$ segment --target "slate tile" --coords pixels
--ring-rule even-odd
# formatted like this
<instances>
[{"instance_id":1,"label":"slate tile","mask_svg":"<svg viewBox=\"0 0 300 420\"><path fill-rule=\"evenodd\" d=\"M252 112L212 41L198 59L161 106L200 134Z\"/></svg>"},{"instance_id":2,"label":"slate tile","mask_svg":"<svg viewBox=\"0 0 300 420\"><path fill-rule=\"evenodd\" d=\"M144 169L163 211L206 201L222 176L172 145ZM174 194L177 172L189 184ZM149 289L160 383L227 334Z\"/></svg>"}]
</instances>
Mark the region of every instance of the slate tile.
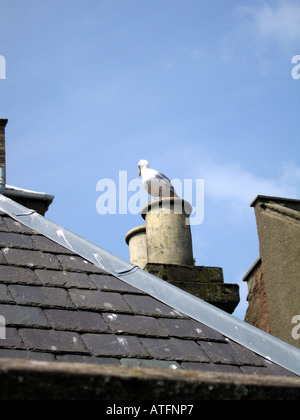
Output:
<instances>
[{"instance_id":1,"label":"slate tile","mask_svg":"<svg viewBox=\"0 0 300 420\"><path fill-rule=\"evenodd\" d=\"M47 320L40 308L29 307L25 306L13 305L4 305L0 304L0 315L4 316L7 326L32 327L42 327L49 328L50 324Z\"/></svg>"},{"instance_id":2,"label":"slate tile","mask_svg":"<svg viewBox=\"0 0 300 420\"><path fill-rule=\"evenodd\" d=\"M111 313L113 314L103 314L103 317L108 324L111 330L115 333L125 333L134 335L153 336L160 337L164 337L168 336L166 330L162 327L157 319L149 317L144 316L128 315L123 315L117 314Z\"/></svg>"},{"instance_id":3,"label":"slate tile","mask_svg":"<svg viewBox=\"0 0 300 420\"><path fill-rule=\"evenodd\" d=\"M98 273L107 274L106 272L99 268L82 258L78 256L58 255L57 257L61 263L63 267L64 270L69 271L79 272L90 273Z\"/></svg>"},{"instance_id":4,"label":"slate tile","mask_svg":"<svg viewBox=\"0 0 300 420\"><path fill-rule=\"evenodd\" d=\"M245 365L254 366L265 366L262 358L257 355L249 350L239 345L228 340L227 344L210 342L209 343L203 342L199 343L203 349L209 357L214 363L229 364L233 364L239 366Z\"/></svg>"},{"instance_id":5,"label":"slate tile","mask_svg":"<svg viewBox=\"0 0 300 420\"><path fill-rule=\"evenodd\" d=\"M10 233L0 232L0 247L3 248L15 248L30 249L34 249L34 245L31 236L13 233Z\"/></svg>"},{"instance_id":6,"label":"slate tile","mask_svg":"<svg viewBox=\"0 0 300 420\"><path fill-rule=\"evenodd\" d=\"M109 357L105 358L101 357L90 356L80 355L71 354L69 355L58 355L56 356L56 360L60 362L75 363L86 363L96 365L111 365L120 366L120 363L118 359Z\"/></svg>"},{"instance_id":7,"label":"slate tile","mask_svg":"<svg viewBox=\"0 0 300 420\"><path fill-rule=\"evenodd\" d=\"M91 275L90 277L98 289L102 291L112 291L123 292L138 294L143 294L145 293L136 288L128 284L123 281L116 278L112 276L102 275Z\"/></svg>"},{"instance_id":8,"label":"slate tile","mask_svg":"<svg viewBox=\"0 0 300 420\"><path fill-rule=\"evenodd\" d=\"M205 352L213 363L224 364L232 364L237 365L239 361L235 359L235 355L228 343L224 343L204 342L199 342L199 345L201 345L201 347Z\"/></svg>"},{"instance_id":9,"label":"slate tile","mask_svg":"<svg viewBox=\"0 0 300 420\"><path fill-rule=\"evenodd\" d=\"M0 348L6 348L25 349L25 346L16 328L6 328L6 338L4 339L0 339Z\"/></svg>"},{"instance_id":10,"label":"slate tile","mask_svg":"<svg viewBox=\"0 0 300 420\"><path fill-rule=\"evenodd\" d=\"M50 253L59 254L64 254L73 255L74 253L68 249L60 245L44 236L34 235L33 234L32 238L35 248L41 251Z\"/></svg>"},{"instance_id":11,"label":"slate tile","mask_svg":"<svg viewBox=\"0 0 300 420\"><path fill-rule=\"evenodd\" d=\"M0 232L8 232L8 229L6 223L5 224L3 215L1 215L0 220Z\"/></svg>"},{"instance_id":12,"label":"slate tile","mask_svg":"<svg viewBox=\"0 0 300 420\"><path fill-rule=\"evenodd\" d=\"M199 371L214 372L233 373L237 374L241 374L242 372L239 367L231 365L224 365L209 363L205 363L185 362L181 362L181 367L186 370Z\"/></svg>"},{"instance_id":13,"label":"slate tile","mask_svg":"<svg viewBox=\"0 0 300 420\"><path fill-rule=\"evenodd\" d=\"M0 265L0 282L3 283L13 284L17 283L18 284L39 285L41 284L39 280L35 275L34 271L33 270L24 268L8 266L4 266Z\"/></svg>"},{"instance_id":14,"label":"slate tile","mask_svg":"<svg viewBox=\"0 0 300 420\"><path fill-rule=\"evenodd\" d=\"M70 289L69 294L72 300L77 308L86 309L106 311L115 312L132 312L130 308L119 293L101 292L97 290L96 291L90 290L84 290Z\"/></svg>"},{"instance_id":15,"label":"slate tile","mask_svg":"<svg viewBox=\"0 0 300 420\"><path fill-rule=\"evenodd\" d=\"M296 374L286 369L285 368L275 364L275 363L270 362L269 360L265 360L266 365L268 370L270 373L271 375L271 371L276 376L292 377L297 378L299 379L299 375ZM242 370L242 367L241 368Z\"/></svg>"},{"instance_id":16,"label":"slate tile","mask_svg":"<svg viewBox=\"0 0 300 420\"><path fill-rule=\"evenodd\" d=\"M104 332L108 331L108 325L104 321L101 315L95 312L79 311L53 310L44 310L44 313L54 329L59 330L73 331L84 332Z\"/></svg>"},{"instance_id":17,"label":"slate tile","mask_svg":"<svg viewBox=\"0 0 300 420\"><path fill-rule=\"evenodd\" d=\"M154 369L172 369L174 370L181 369L181 365L174 361L152 360L144 359L122 358L120 362L122 366L133 367L151 368Z\"/></svg>"},{"instance_id":18,"label":"slate tile","mask_svg":"<svg viewBox=\"0 0 300 420\"><path fill-rule=\"evenodd\" d=\"M3 252L6 259L10 265L21 266L33 268L44 268L57 270L61 268L60 264L55 255L39 252L41 251L22 250L18 249L4 248Z\"/></svg>"},{"instance_id":19,"label":"slate tile","mask_svg":"<svg viewBox=\"0 0 300 420\"><path fill-rule=\"evenodd\" d=\"M206 354L202 350L194 341L188 340L182 340L173 338L169 339L163 339L141 338L141 341L153 358L157 359L181 361L208 362L210 361Z\"/></svg>"},{"instance_id":20,"label":"slate tile","mask_svg":"<svg viewBox=\"0 0 300 420\"><path fill-rule=\"evenodd\" d=\"M31 229L9 217L4 217L4 221L9 231L15 233L27 234L31 235L31 234L35 233L35 231Z\"/></svg>"},{"instance_id":21,"label":"slate tile","mask_svg":"<svg viewBox=\"0 0 300 420\"><path fill-rule=\"evenodd\" d=\"M63 271L48 270L42 269L38 269L34 271L37 277L44 286L65 287L68 281L67 276L68 273Z\"/></svg>"},{"instance_id":22,"label":"slate tile","mask_svg":"<svg viewBox=\"0 0 300 420\"><path fill-rule=\"evenodd\" d=\"M261 366L265 366L265 362L263 358L252 351L241 345L230 340L229 343L231 347L233 352L237 355L236 358L239 357L240 359L240 364L242 365L257 366L257 367Z\"/></svg>"},{"instance_id":23,"label":"slate tile","mask_svg":"<svg viewBox=\"0 0 300 420\"><path fill-rule=\"evenodd\" d=\"M275 376L292 377L299 378L299 376L279 366L272 363L270 363L270 365L265 367L249 366L241 366L240 368L243 373L247 374L256 375L271 376Z\"/></svg>"},{"instance_id":24,"label":"slate tile","mask_svg":"<svg viewBox=\"0 0 300 420\"><path fill-rule=\"evenodd\" d=\"M16 302L21 305L32 305L44 307L55 308L61 307L66 308L70 308L74 307L73 303L72 303L66 290L60 288L40 287L26 286L14 285L9 286L9 290Z\"/></svg>"},{"instance_id":25,"label":"slate tile","mask_svg":"<svg viewBox=\"0 0 300 420\"><path fill-rule=\"evenodd\" d=\"M224 336L201 323L191 319L165 319L161 318L160 321L161 325L168 331L169 336L182 338L193 339L198 339L210 341L215 341L226 342Z\"/></svg>"},{"instance_id":26,"label":"slate tile","mask_svg":"<svg viewBox=\"0 0 300 420\"><path fill-rule=\"evenodd\" d=\"M265 367L246 366L241 366L240 369L242 372L243 373L253 375L274 376L274 373Z\"/></svg>"},{"instance_id":27,"label":"slate tile","mask_svg":"<svg viewBox=\"0 0 300 420\"><path fill-rule=\"evenodd\" d=\"M88 351L80 337L77 333L73 332L69 332L48 330L26 329L20 329L19 332L26 346L30 350L37 351L42 350L47 352L62 353L88 353Z\"/></svg>"},{"instance_id":28,"label":"slate tile","mask_svg":"<svg viewBox=\"0 0 300 420\"><path fill-rule=\"evenodd\" d=\"M47 353L32 352L27 350L27 351L11 349L0 349L0 358L24 359L28 360L47 361L55 361L55 358L53 354Z\"/></svg>"},{"instance_id":29,"label":"slate tile","mask_svg":"<svg viewBox=\"0 0 300 420\"><path fill-rule=\"evenodd\" d=\"M237 353L229 343L225 344L226 343L206 342L199 342L202 348L208 356L213 363L222 364L231 364L239 366L247 364L247 359L242 355Z\"/></svg>"},{"instance_id":30,"label":"slate tile","mask_svg":"<svg viewBox=\"0 0 300 420\"><path fill-rule=\"evenodd\" d=\"M50 286L70 288L87 289L97 289L93 283L87 274L63 271L45 270L35 270L36 275L44 286Z\"/></svg>"},{"instance_id":31,"label":"slate tile","mask_svg":"<svg viewBox=\"0 0 300 420\"><path fill-rule=\"evenodd\" d=\"M166 305L151 297L147 296L125 295L124 294L124 298L130 306L135 314L144 315L148 315L158 317L166 317L183 318L184 316L180 313L174 309Z\"/></svg>"},{"instance_id":32,"label":"slate tile","mask_svg":"<svg viewBox=\"0 0 300 420\"><path fill-rule=\"evenodd\" d=\"M1 249L0 252L0 265L6 265L8 264L3 252L2 251Z\"/></svg>"},{"instance_id":33,"label":"slate tile","mask_svg":"<svg viewBox=\"0 0 300 420\"><path fill-rule=\"evenodd\" d=\"M0 284L0 302L3 303L14 303L14 301L8 290L7 286L3 284ZM1 311L0 314L1 316Z\"/></svg>"},{"instance_id":34,"label":"slate tile","mask_svg":"<svg viewBox=\"0 0 300 420\"><path fill-rule=\"evenodd\" d=\"M137 337L125 336L118 336L111 334L87 334L82 336L82 338L86 345L93 355L98 356L125 357L139 357L143 358L149 356L148 352L145 349L142 345L140 341Z\"/></svg>"}]
</instances>

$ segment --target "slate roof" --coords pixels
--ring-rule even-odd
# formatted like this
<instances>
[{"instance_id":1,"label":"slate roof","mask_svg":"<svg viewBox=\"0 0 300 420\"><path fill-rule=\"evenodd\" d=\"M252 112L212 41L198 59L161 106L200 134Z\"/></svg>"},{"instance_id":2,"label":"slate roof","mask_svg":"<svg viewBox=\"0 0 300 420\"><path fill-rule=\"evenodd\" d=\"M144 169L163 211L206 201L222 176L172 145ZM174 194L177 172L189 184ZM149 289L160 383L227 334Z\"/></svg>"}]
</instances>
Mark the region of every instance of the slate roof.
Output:
<instances>
[{"instance_id":1,"label":"slate roof","mask_svg":"<svg viewBox=\"0 0 300 420\"><path fill-rule=\"evenodd\" d=\"M6 340L0 340L0 358L15 358L40 360L151 367L269 375L296 376L289 371L277 365L201 323L192 319L92 264L73 252L13 219L6 213L0 213L0 315L4 317L6 322Z\"/></svg>"}]
</instances>

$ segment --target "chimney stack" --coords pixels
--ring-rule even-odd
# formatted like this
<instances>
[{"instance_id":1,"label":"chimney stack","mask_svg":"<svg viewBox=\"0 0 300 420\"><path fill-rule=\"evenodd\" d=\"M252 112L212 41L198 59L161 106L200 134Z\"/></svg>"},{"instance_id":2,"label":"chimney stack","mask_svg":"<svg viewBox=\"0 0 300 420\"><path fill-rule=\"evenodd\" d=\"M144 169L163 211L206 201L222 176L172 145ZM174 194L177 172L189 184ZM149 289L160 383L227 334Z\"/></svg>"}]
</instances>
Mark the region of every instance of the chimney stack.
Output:
<instances>
[{"instance_id":1,"label":"chimney stack","mask_svg":"<svg viewBox=\"0 0 300 420\"><path fill-rule=\"evenodd\" d=\"M26 207L35 211L44 216L54 199L54 196L43 193L32 191L27 190L6 185L6 151L5 130L8 120L6 119L0 119L0 193L9 198Z\"/></svg>"},{"instance_id":2,"label":"chimney stack","mask_svg":"<svg viewBox=\"0 0 300 420\"><path fill-rule=\"evenodd\" d=\"M258 195L251 205L255 211L259 241L260 257L243 278L248 286L248 306L245 321L300 349L300 339L298 333L299 327L294 322L300 315L300 237L300 200Z\"/></svg>"},{"instance_id":3,"label":"chimney stack","mask_svg":"<svg viewBox=\"0 0 300 420\"><path fill-rule=\"evenodd\" d=\"M4 182L6 185L6 157L5 138L5 128L7 124L8 120L6 119L0 119L0 168L3 168L4 172Z\"/></svg>"},{"instance_id":4,"label":"chimney stack","mask_svg":"<svg viewBox=\"0 0 300 420\"><path fill-rule=\"evenodd\" d=\"M193 255L192 239L189 218L193 211L192 207L188 202L176 197L169 198L165 197L148 203L142 210L141 214L147 224L133 229L126 236L126 241L129 246L130 261L144 270L214 305L232 314L239 301L239 286L232 284L224 284L223 269L216 267L195 266L195 261Z\"/></svg>"}]
</instances>

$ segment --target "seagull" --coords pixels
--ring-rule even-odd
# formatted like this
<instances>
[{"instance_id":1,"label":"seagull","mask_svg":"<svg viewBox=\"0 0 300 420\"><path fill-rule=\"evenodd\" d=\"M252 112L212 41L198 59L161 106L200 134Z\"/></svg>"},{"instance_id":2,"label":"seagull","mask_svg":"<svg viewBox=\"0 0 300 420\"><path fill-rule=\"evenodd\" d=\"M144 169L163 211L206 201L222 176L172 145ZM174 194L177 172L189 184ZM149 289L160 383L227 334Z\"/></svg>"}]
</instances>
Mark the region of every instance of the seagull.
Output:
<instances>
[{"instance_id":1,"label":"seagull","mask_svg":"<svg viewBox=\"0 0 300 420\"><path fill-rule=\"evenodd\" d=\"M149 167L149 162L146 160L141 160L138 164L139 172L139 176L142 176L142 182L146 191L151 195L156 198L157 197L161 198L164 197L178 197L172 184L168 177L161 173Z\"/></svg>"}]
</instances>

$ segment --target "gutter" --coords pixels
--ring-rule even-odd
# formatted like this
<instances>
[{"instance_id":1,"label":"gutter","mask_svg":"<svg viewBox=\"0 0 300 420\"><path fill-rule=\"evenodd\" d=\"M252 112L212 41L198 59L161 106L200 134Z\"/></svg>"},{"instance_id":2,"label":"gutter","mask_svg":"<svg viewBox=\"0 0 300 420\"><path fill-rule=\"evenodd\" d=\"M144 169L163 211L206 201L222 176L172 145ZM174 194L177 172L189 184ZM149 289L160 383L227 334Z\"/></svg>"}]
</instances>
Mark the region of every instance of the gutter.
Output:
<instances>
[{"instance_id":1,"label":"gutter","mask_svg":"<svg viewBox=\"0 0 300 420\"><path fill-rule=\"evenodd\" d=\"M49 207L51 203L52 203L55 197L51 195L44 193L25 190L19 189L12 187L6 186L3 193L7 197L12 198L10 199L17 198L21 198L35 200L42 201L48 204ZM1 187L0 190L1 192Z\"/></svg>"}]
</instances>

